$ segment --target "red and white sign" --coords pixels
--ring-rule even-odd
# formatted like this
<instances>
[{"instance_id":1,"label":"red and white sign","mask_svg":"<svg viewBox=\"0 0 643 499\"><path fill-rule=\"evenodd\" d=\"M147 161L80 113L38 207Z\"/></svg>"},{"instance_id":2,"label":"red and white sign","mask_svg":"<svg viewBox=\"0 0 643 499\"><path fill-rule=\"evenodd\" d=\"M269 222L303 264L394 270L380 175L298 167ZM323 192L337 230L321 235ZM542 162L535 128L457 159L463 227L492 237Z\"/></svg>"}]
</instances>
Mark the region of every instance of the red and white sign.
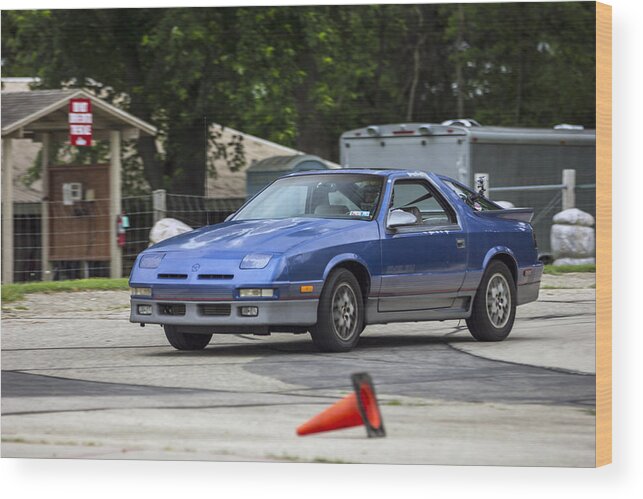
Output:
<instances>
[{"instance_id":1,"label":"red and white sign","mask_svg":"<svg viewBox=\"0 0 643 499\"><path fill-rule=\"evenodd\" d=\"M73 146L92 146L92 129L93 117L91 107L91 100L86 98L70 99L69 110L69 125L70 141Z\"/></svg>"}]
</instances>

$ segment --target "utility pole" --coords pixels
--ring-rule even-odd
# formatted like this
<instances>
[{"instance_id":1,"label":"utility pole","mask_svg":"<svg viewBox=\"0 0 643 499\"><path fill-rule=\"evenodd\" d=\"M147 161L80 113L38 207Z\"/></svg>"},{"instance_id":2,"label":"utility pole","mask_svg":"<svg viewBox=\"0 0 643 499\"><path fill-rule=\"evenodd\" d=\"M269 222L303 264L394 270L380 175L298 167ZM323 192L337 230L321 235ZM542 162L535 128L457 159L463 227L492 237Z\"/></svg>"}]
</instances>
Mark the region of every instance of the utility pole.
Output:
<instances>
[{"instance_id":1,"label":"utility pole","mask_svg":"<svg viewBox=\"0 0 643 499\"><path fill-rule=\"evenodd\" d=\"M464 79L463 74L461 53L464 49L464 12L462 4L458 4L458 25L456 43L457 56L456 61L456 72L457 94L457 114L456 118L464 118Z\"/></svg>"}]
</instances>

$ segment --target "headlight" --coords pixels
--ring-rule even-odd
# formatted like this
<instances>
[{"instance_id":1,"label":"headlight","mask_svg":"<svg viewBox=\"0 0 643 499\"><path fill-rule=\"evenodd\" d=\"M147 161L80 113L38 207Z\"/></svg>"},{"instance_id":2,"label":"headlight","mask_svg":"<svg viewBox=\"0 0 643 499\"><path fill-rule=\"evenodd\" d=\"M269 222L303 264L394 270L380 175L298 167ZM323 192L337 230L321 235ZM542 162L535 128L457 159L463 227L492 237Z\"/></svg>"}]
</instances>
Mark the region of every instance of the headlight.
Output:
<instances>
[{"instance_id":1,"label":"headlight","mask_svg":"<svg viewBox=\"0 0 643 499\"><path fill-rule=\"evenodd\" d=\"M243 259L240 265L240 269L261 269L266 267L272 258L272 254L247 254Z\"/></svg>"},{"instance_id":2,"label":"headlight","mask_svg":"<svg viewBox=\"0 0 643 499\"><path fill-rule=\"evenodd\" d=\"M137 287L132 287L131 289L130 287L131 296L144 296L151 297L152 293L152 292L151 288Z\"/></svg>"},{"instance_id":3,"label":"headlight","mask_svg":"<svg viewBox=\"0 0 643 499\"><path fill-rule=\"evenodd\" d=\"M274 289L245 288L247 289L240 289L239 294L240 298L265 298L274 296Z\"/></svg>"},{"instance_id":4,"label":"headlight","mask_svg":"<svg viewBox=\"0 0 643 499\"><path fill-rule=\"evenodd\" d=\"M139 263L139 267L147 269L153 269L157 268L160 264L166 253L150 253L142 256L142 257Z\"/></svg>"}]
</instances>

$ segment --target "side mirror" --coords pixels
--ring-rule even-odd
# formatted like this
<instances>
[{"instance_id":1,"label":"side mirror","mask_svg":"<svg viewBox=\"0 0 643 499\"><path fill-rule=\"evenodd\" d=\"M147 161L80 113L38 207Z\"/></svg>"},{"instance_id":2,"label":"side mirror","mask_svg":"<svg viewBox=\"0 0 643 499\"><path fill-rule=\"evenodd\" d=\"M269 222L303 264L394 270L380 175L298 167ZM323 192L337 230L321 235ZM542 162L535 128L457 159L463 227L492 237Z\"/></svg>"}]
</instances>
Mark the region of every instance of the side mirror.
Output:
<instances>
[{"instance_id":1,"label":"side mirror","mask_svg":"<svg viewBox=\"0 0 643 499\"><path fill-rule=\"evenodd\" d=\"M387 228L394 228L400 226L414 225L417 221L416 216L403 210L395 209L390 211L387 220Z\"/></svg>"}]
</instances>

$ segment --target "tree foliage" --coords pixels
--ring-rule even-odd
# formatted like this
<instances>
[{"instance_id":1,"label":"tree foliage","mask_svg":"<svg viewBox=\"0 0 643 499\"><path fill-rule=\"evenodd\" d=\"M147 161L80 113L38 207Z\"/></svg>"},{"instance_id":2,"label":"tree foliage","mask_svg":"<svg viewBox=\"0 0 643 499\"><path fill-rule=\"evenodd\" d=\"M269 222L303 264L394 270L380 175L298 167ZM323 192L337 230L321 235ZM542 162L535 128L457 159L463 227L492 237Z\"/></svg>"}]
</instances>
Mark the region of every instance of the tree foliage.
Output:
<instances>
[{"instance_id":1,"label":"tree foliage","mask_svg":"<svg viewBox=\"0 0 643 499\"><path fill-rule=\"evenodd\" d=\"M226 145L210 124L220 123L336 161L338 138L344 130L376 123L412 121L435 122L457 117L472 117L487 125L548 126L565 121L595 127L595 11L592 2L557 3L385 5L345 6L7 11L2 12L3 75L39 76L41 88L84 87L159 127L161 148L153 138L142 137L135 145L149 186L179 193L203 194L208 159L205 150L213 144L217 157L227 159L232 169L243 165L243 143L238 137Z\"/></svg>"}]
</instances>

